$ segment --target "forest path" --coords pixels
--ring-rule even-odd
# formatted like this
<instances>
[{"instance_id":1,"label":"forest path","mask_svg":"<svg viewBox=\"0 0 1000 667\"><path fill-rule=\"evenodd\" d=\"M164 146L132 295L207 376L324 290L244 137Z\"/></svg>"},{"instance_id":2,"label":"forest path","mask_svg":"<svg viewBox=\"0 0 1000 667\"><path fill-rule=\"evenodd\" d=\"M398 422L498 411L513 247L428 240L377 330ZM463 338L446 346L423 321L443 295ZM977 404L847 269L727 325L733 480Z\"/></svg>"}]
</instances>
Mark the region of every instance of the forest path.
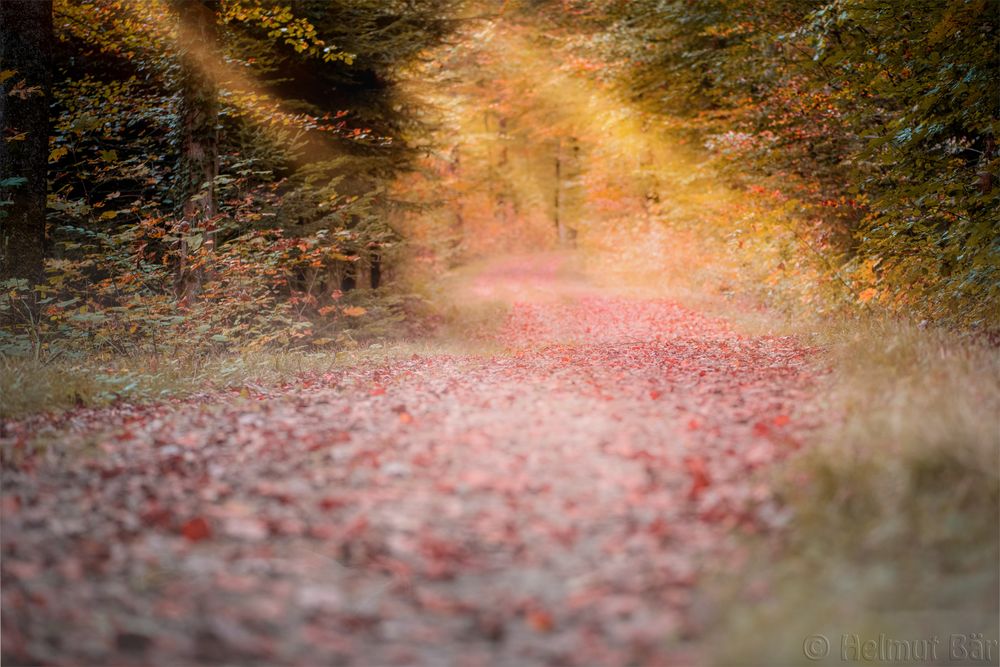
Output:
<instances>
[{"instance_id":1,"label":"forest path","mask_svg":"<svg viewBox=\"0 0 1000 667\"><path fill-rule=\"evenodd\" d=\"M46 454L3 467L3 653L8 661L97 664L423 664L427 665L658 664L698 661L698 655L681 647L704 631L693 601L704 567L739 559L738 534L781 520L768 488L750 475L796 448L806 426L789 416L811 391L810 355L791 338L742 336L725 323L664 300L614 296L564 276L557 260L519 258L488 267L467 287L474 296L512 301L494 342L506 351L494 356L432 354L340 369L278 391L170 406L120 407L100 412L102 427L70 430Z\"/></svg>"}]
</instances>

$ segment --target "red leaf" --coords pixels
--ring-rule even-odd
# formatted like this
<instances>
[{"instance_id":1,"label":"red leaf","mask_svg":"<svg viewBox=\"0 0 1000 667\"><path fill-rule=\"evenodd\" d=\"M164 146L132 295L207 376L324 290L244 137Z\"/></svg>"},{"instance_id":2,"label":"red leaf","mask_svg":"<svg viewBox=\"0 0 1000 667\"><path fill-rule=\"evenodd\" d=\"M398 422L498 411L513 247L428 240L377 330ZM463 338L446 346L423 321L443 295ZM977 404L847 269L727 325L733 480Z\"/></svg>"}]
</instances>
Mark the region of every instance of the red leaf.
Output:
<instances>
[{"instance_id":1,"label":"red leaf","mask_svg":"<svg viewBox=\"0 0 1000 667\"><path fill-rule=\"evenodd\" d=\"M692 484L687 497L692 500L696 500L706 488L710 486L711 482L704 459L700 457L687 457L684 461L687 470L691 478Z\"/></svg>"},{"instance_id":2,"label":"red leaf","mask_svg":"<svg viewBox=\"0 0 1000 667\"><path fill-rule=\"evenodd\" d=\"M211 536L211 528L207 521L201 517L196 517L189 520L183 524L181 531L185 538L192 542L196 542L207 539Z\"/></svg>"},{"instance_id":3,"label":"red leaf","mask_svg":"<svg viewBox=\"0 0 1000 667\"><path fill-rule=\"evenodd\" d=\"M329 496L319 500L319 507L322 509L327 511L340 508L349 504L347 499Z\"/></svg>"},{"instance_id":4,"label":"red leaf","mask_svg":"<svg viewBox=\"0 0 1000 667\"><path fill-rule=\"evenodd\" d=\"M550 632L554 627L554 621L550 613L543 610L535 609L529 611L526 615L526 619L530 627L537 632L544 633Z\"/></svg>"}]
</instances>

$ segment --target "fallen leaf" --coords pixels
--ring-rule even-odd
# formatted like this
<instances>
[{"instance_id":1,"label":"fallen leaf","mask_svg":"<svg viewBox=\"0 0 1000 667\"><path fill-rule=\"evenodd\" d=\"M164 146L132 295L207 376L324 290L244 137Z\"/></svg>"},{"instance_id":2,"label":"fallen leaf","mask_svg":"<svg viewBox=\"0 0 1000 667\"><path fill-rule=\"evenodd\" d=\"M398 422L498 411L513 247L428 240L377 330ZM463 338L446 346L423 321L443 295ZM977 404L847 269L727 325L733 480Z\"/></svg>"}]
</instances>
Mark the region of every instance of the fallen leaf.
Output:
<instances>
[{"instance_id":1,"label":"fallen leaf","mask_svg":"<svg viewBox=\"0 0 1000 667\"><path fill-rule=\"evenodd\" d=\"M537 632L542 633L546 633L551 632L554 628L554 621L551 615L547 611L536 609L532 609L526 615L526 619L530 627Z\"/></svg>"},{"instance_id":2,"label":"fallen leaf","mask_svg":"<svg viewBox=\"0 0 1000 667\"><path fill-rule=\"evenodd\" d=\"M711 481L707 469L706 463L702 457L692 456L684 459L685 466L691 478L691 486L688 493L689 499L696 500L706 488L710 487Z\"/></svg>"},{"instance_id":3,"label":"fallen leaf","mask_svg":"<svg viewBox=\"0 0 1000 667\"><path fill-rule=\"evenodd\" d=\"M211 536L211 527L205 519L201 517L196 517L185 522L181 528L181 532L185 538L192 542L196 542L207 539Z\"/></svg>"}]
</instances>

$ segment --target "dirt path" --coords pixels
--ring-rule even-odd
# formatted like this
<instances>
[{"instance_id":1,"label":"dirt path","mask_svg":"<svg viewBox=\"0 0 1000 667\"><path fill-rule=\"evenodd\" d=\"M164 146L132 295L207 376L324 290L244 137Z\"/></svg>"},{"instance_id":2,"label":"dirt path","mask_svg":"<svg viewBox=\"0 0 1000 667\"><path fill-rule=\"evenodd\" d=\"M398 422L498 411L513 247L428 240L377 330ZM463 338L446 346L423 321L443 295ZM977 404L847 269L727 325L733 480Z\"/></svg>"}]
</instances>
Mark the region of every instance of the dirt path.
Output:
<instances>
[{"instance_id":1,"label":"dirt path","mask_svg":"<svg viewBox=\"0 0 1000 667\"><path fill-rule=\"evenodd\" d=\"M335 371L274 394L165 407L118 408L100 413L102 429L76 429L46 453L3 468L3 651L6 664L45 662L61 664L423 664L427 665L664 664L697 659L678 646L703 631L691 603L705 564L733 559L735 536L781 518L752 472L797 448L802 426L790 415L809 392L808 356L792 339L742 337L724 323L665 301L613 297L558 278L554 265L510 263L481 275L472 292L517 299L498 335L505 352L494 357L430 355ZM14 447L26 427L11 423L2 446Z\"/></svg>"}]
</instances>

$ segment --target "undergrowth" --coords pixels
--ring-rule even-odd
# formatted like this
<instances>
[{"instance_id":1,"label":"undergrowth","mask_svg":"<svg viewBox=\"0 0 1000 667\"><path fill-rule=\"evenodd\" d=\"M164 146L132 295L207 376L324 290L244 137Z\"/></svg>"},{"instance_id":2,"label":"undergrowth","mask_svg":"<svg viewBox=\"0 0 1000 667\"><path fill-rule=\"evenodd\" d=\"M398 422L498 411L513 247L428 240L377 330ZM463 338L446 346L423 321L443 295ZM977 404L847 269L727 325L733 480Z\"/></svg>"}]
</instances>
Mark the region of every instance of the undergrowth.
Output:
<instances>
[{"instance_id":1,"label":"undergrowth","mask_svg":"<svg viewBox=\"0 0 1000 667\"><path fill-rule=\"evenodd\" d=\"M306 344L292 338L277 346L274 341L264 345L252 337L221 342L213 347L189 347L182 342L160 345L159 349L141 348L126 354L109 348L88 353L77 349L58 355L43 347L44 354L0 355L0 418L9 419L44 412L56 413L77 407L96 407L118 402L145 403L192 396L201 392L251 386L268 387L315 373L325 373L344 366L379 363L388 359L417 354L500 354L490 334L505 320L506 305L490 302L463 307L455 301L441 300L433 302L415 295L377 294L369 290L360 290L349 298L359 313L345 321L326 338Z\"/></svg>"}]
</instances>

